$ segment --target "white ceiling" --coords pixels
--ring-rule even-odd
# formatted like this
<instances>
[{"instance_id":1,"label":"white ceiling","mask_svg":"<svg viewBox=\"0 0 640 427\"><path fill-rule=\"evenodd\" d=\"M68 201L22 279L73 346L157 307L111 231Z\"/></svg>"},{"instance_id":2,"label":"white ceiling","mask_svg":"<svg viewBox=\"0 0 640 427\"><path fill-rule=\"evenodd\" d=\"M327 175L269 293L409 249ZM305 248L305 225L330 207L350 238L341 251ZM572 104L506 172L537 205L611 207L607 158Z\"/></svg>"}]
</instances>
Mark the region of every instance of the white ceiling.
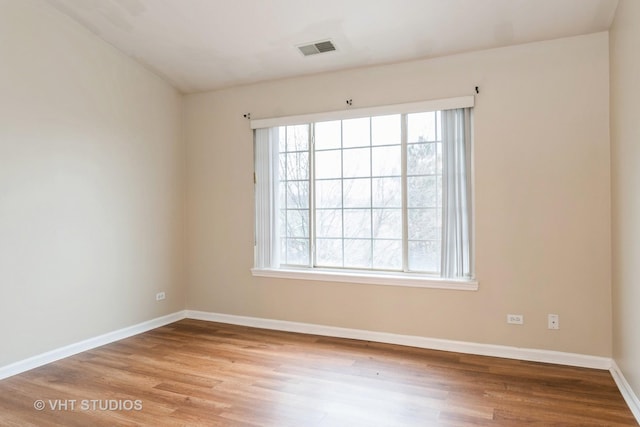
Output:
<instances>
[{"instance_id":1,"label":"white ceiling","mask_svg":"<svg viewBox=\"0 0 640 427\"><path fill-rule=\"evenodd\" d=\"M396 62L602 31L609 29L618 0L48 0L56 8L84 25L108 42L161 75L183 92L189 93L259 81L378 64ZM304 58L295 45L331 38L338 51Z\"/></svg>"}]
</instances>

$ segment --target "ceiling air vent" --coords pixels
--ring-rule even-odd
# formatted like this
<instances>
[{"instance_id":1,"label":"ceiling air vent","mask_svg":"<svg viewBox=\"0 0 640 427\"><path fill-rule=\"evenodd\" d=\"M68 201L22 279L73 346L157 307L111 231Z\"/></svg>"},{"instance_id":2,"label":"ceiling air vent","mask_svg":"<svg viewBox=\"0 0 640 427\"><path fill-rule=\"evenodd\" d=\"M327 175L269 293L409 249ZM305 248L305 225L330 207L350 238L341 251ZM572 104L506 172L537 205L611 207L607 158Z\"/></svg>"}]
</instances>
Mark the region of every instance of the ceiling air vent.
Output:
<instances>
[{"instance_id":1,"label":"ceiling air vent","mask_svg":"<svg viewBox=\"0 0 640 427\"><path fill-rule=\"evenodd\" d=\"M326 40L303 45L296 46L304 56L308 56L323 53L334 51L337 49L331 40Z\"/></svg>"}]
</instances>

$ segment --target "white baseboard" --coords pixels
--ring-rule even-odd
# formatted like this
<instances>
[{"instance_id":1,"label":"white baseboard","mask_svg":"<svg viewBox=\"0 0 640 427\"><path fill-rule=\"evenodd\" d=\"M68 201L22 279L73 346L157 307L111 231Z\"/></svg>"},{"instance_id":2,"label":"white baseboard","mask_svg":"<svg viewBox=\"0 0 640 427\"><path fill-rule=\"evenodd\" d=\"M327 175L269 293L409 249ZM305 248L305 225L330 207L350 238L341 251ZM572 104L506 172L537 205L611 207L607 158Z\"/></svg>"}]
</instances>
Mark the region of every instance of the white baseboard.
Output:
<instances>
[{"instance_id":1,"label":"white baseboard","mask_svg":"<svg viewBox=\"0 0 640 427\"><path fill-rule=\"evenodd\" d=\"M206 312L190 310L186 310L186 318L268 329L344 338L363 340L402 345L421 348L456 352L470 354L548 363L608 370L612 367L610 358L562 352L467 342L448 340L354 329L269 319Z\"/></svg>"},{"instance_id":2,"label":"white baseboard","mask_svg":"<svg viewBox=\"0 0 640 427\"><path fill-rule=\"evenodd\" d=\"M0 380L76 354L85 351L116 341L133 336L177 321L185 318L185 311L180 311L124 328L91 338L22 360L5 366L0 367Z\"/></svg>"},{"instance_id":3,"label":"white baseboard","mask_svg":"<svg viewBox=\"0 0 640 427\"><path fill-rule=\"evenodd\" d=\"M114 331L38 355L0 368L0 380L61 359L85 351L187 318L267 329L370 341L422 348L513 359L609 370L629 406L636 417L640 422L640 403L617 366L610 358L562 352L458 341L388 333L313 324L234 315L188 310L184 310Z\"/></svg>"},{"instance_id":4,"label":"white baseboard","mask_svg":"<svg viewBox=\"0 0 640 427\"><path fill-rule=\"evenodd\" d=\"M625 401L639 424L640 424L640 400L627 381L615 360L612 360L612 365L610 371L613 378Z\"/></svg>"}]
</instances>

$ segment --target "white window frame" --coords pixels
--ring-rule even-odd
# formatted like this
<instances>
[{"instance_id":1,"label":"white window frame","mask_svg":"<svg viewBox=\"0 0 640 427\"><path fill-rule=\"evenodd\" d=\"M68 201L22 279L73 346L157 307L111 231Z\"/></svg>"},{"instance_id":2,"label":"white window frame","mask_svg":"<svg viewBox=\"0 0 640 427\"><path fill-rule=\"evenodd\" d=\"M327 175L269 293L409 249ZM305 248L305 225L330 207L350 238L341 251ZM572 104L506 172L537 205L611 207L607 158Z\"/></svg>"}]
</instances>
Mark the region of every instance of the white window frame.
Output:
<instances>
[{"instance_id":1,"label":"white window frame","mask_svg":"<svg viewBox=\"0 0 640 427\"><path fill-rule=\"evenodd\" d=\"M438 276L409 272L392 272L360 270L317 268L304 268L282 267L280 268L251 268L252 275L258 277L317 281L413 287L432 288L454 290L469 290L474 291L478 289L478 282L475 277L462 279L451 279ZM337 120L392 114L404 114L473 107L475 99L472 95L463 97L451 98L375 107L273 118L251 120L251 128L255 129L304 124L322 121ZM475 236L472 235L472 245L471 252L475 254ZM472 215L472 229L475 230L475 215ZM475 204L472 199L472 211ZM471 176L473 177L473 162ZM471 182L473 188L473 178Z\"/></svg>"}]
</instances>

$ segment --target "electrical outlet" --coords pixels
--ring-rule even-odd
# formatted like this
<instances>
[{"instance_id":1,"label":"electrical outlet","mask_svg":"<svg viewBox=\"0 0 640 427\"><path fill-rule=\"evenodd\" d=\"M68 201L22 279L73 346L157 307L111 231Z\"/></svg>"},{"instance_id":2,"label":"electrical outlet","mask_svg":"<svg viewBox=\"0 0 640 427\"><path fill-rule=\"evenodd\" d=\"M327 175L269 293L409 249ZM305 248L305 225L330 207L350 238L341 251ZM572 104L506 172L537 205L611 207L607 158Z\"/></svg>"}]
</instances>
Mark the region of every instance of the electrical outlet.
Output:
<instances>
[{"instance_id":1,"label":"electrical outlet","mask_svg":"<svg viewBox=\"0 0 640 427\"><path fill-rule=\"evenodd\" d=\"M559 326L559 315L555 314L548 314L548 329L552 329L555 330L560 329Z\"/></svg>"},{"instance_id":2,"label":"electrical outlet","mask_svg":"<svg viewBox=\"0 0 640 427\"><path fill-rule=\"evenodd\" d=\"M510 324L517 324L521 325L524 323L524 319L523 315L517 314L508 314L507 317L507 323Z\"/></svg>"},{"instance_id":3,"label":"electrical outlet","mask_svg":"<svg viewBox=\"0 0 640 427\"><path fill-rule=\"evenodd\" d=\"M165 299L166 295L165 296L165 292L160 292L156 294L156 301L160 301Z\"/></svg>"}]
</instances>

